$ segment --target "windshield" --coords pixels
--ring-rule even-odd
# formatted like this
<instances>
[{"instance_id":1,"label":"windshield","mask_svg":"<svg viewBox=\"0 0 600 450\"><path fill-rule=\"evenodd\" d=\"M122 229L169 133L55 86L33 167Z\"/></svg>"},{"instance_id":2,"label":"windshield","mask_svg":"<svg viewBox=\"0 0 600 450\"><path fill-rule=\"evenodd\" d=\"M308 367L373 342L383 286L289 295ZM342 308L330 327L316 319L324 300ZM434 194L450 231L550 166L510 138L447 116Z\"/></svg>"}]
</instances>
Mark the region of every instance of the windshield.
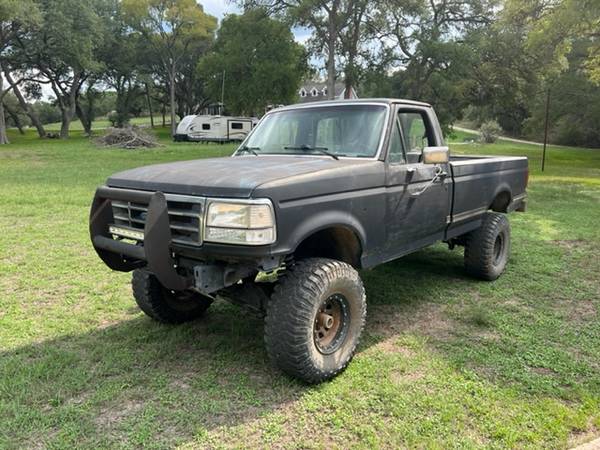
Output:
<instances>
[{"instance_id":1,"label":"windshield","mask_svg":"<svg viewBox=\"0 0 600 450\"><path fill-rule=\"evenodd\" d=\"M243 145L238 150L237 154L324 154L336 157L344 156L353 157L374 157L377 152L386 114L386 107L382 105L345 105L335 106L302 108L271 113L266 116Z\"/></svg>"}]
</instances>

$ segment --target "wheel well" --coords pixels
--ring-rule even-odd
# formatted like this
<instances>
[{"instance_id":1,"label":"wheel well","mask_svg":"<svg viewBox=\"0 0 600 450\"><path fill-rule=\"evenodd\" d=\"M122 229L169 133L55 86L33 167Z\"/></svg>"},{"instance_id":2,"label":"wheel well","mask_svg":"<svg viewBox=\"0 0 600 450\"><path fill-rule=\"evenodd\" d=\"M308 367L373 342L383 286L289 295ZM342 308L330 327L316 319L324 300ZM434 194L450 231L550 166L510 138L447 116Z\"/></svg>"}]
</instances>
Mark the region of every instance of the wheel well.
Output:
<instances>
[{"instance_id":1,"label":"wheel well","mask_svg":"<svg viewBox=\"0 0 600 450\"><path fill-rule=\"evenodd\" d=\"M490 206L490 209L496 212L506 212L511 200L511 194L507 191L503 191L498 193Z\"/></svg>"},{"instance_id":2,"label":"wheel well","mask_svg":"<svg viewBox=\"0 0 600 450\"><path fill-rule=\"evenodd\" d=\"M359 239L355 232L345 227L340 226L336 226L321 230L311 235L305 239L299 244L294 253L295 258L300 259L310 257L322 257L329 258L345 262L358 269L361 265L361 261L362 247Z\"/></svg>"}]
</instances>

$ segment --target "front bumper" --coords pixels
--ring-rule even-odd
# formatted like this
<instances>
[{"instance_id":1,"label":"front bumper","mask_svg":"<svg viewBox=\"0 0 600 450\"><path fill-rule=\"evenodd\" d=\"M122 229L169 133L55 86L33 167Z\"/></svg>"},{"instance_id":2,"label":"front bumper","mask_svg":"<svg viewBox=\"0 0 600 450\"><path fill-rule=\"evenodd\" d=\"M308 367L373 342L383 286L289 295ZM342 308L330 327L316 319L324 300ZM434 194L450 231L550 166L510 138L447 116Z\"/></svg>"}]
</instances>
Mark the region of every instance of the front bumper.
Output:
<instances>
[{"instance_id":1,"label":"front bumper","mask_svg":"<svg viewBox=\"0 0 600 450\"><path fill-rule=\"evenodd\" d=\"M170 246L172 237L169 225L169 219L165 195L161 192L138 191L123 189L118 189L102 186L96 192L90 214L90 236L95 250L104 263L113 270L127 272L144 265L151 271L166 288L174 290L185 290L193 284L193 279L180 275L176 269ZM144 245L138 245L114 239L108 227L115 222L114 218L111 200L148 204L148 210L144 228Z\"/></svg>"},{"instance_id":2,"label":"front bumper","mask_svg":"<svg viewBox=\"0 0 600 450\"><path fill-rule=\"evenodd\" d=\"M193 288L207 294L228 286L253 273L273 270L281 265L283 257L273 254L271 245L259 246L245 246L204 242L200 245L181 245L173 234L169 216L168 201L178 201L177 196L160 192L124 189L102 186L97 189L91 208L89 227L91 240L96 252L106 265L113 270L125 272L144 267L151 271L166 288L178 291ZM135 229L138 233L143 232L143 241L116 239L109 228L116 222L112 201L116 202L140 204L147 208L143 229ZM198 233L203 234L202 223Z\"/></svg>"}]
</instances>

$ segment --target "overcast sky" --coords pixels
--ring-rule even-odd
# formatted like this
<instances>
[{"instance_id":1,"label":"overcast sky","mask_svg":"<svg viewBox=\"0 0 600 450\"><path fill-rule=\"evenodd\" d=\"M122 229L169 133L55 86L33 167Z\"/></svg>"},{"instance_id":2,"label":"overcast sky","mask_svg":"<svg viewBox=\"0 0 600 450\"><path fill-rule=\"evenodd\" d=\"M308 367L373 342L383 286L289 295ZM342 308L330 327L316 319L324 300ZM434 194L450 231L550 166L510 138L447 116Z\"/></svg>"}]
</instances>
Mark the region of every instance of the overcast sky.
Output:
<instances>
[{"instance_id":1,"label":"overcast sky","mask_svg":"<svg viewBox=\"0 0 600 450\"><path fill-rule=\"evenodd\" d=\"M202 0L198 2L203 5L205 12L206 12L220 19L226 14L231 13L236 13L240 12L239 8L227 1L223 0Z\"/></svg>"}]
</instances>

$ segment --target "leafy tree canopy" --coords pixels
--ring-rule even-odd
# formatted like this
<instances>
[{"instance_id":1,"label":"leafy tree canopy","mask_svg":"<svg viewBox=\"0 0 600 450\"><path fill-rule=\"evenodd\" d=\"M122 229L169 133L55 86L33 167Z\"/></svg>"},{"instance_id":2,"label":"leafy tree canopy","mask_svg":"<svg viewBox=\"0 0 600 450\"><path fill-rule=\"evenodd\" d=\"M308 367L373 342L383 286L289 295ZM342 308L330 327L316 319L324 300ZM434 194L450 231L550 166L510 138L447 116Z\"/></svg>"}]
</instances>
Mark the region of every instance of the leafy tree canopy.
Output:
<instances>
[{"instance_id":1,"label":"leafy tree canopy","mask_svg":"<svg viewBox=\"0 0 600 450\"><path fill-rule=\"evenodd\" d=\"M176 120L175 116L176 104L176 77L193 44L199 40L211 38L217 26L216 18L205 13L202 7L194 0L123 0L122 6L129 23L134 29L142 34L153 50L153 55L159 63L164 78L168 80L171 116L171 132L174 136L176 129Z\"/></svg>"},{"instance_id":2,"label":"leafy tree canopy","mask_svg":"<svg viewBox=\"0 0 600 450\"><path fill-rule=\"evenodd\" d=\"M267 16L263 10L253 8L242 15L229 15L223 21L212 53L202 60L198 69L208 80L208 89L214 99L220 99L223 77L225 72L225 93L224 100L228 110L237 114L262 114L268 105L294 103L299 86L307 70L306 55L302 46L296 43L288 26Z\"/></svg>"}]
</instances>

